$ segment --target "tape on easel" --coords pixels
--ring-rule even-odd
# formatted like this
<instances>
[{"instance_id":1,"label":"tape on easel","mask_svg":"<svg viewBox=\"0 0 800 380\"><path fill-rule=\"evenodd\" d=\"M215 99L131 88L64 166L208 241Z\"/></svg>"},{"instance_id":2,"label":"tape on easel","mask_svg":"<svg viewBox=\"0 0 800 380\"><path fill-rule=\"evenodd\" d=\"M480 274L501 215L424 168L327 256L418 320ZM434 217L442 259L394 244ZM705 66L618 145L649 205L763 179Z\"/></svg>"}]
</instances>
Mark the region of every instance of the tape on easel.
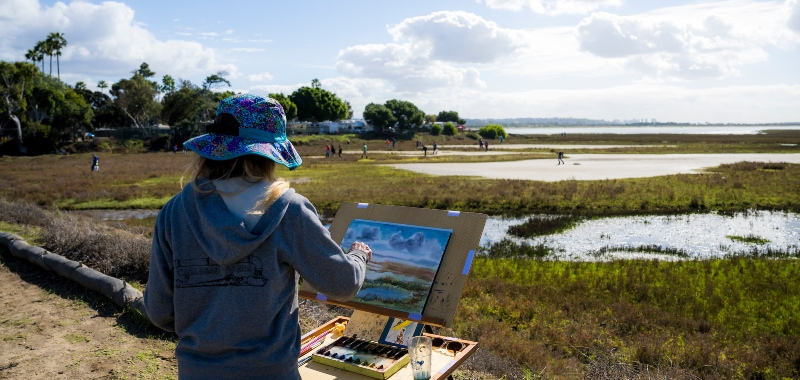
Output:
<instances>
[{"instance_id":1,"label":"tape on easel","mask_svg":"<svg viewBox=\"0 0 800 380\"><path fill-rule=\"evenodd\" d=\"M423 315L415 313L410 313L408 316L408 320L420 321Z\"/></svg>"},{"instance_id":2,"label":"tape on easel","mask_svg":"<svg viewBox=\"0 0 800 380\"><path fill-rule=\"evenodd\" d=\"M452 217L456 217L460 216L460 211L448 211L447 215Z\"/></svg>"},{"instance_id":3,"label":"tape on easel","mask_svg":"<svg viewBox=\"0 0 800 380\"><path fill-rule=\"evenodd\" d=\"M367 203L358 203L357 208L361 209L366 208L367 208L369 204Z\"/></svg>"},{"instance_id":4,"label":"tape on easel","mask_svg":"<svg viewBox=\"0 0 800 380\"><path fill-rule=\"evenodd\" d=\"M324 295L320 293L317 293L316 299L323 302L327 301L327 297Z\"/></svg>"},{"instance_id":5,"label":"tape on easel","mask_svg":"<svg viewBox=\"0 0 800 380\"><path fill-rule=\"evenodd\" d=\"M475 252L474 250L469 250L467 258L462 272L463 276L468 274L471 267L471 264L474 258Z\"/></svg>"},{"instance_id":6,"label":"tape on easel","mask_svg":"<svg viewBox=\"0 0 800 380\"><path fill-rule=\"evenodd\" d=\"M439 375L443 375L443 374L448 372L455 364L456 366L456 360L451 360L451 361L447 363L444 367L439 370L437 374ZM440 377L442 376L437 376Z\"/></svg>"}]
</instances>

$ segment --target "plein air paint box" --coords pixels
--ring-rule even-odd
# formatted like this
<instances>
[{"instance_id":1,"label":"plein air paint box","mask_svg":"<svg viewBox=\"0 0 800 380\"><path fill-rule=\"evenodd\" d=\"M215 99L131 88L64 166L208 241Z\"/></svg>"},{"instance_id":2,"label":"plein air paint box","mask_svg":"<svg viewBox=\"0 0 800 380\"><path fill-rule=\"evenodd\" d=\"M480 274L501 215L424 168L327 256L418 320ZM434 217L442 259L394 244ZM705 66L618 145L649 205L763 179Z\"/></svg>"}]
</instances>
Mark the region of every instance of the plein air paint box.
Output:
<instances>
[{"instance_id":1,"label":"plein air paint box","mask_svg":"<svg viewBox=\"0 0 800 380\"><path fill-rule=\"evenodd\" d=\"M312 355L312 361L378 379L387 379L410 362L406 348L376 342L351 336L341 336L335 341L316 350Z\"/></svg>"}]
</instances>

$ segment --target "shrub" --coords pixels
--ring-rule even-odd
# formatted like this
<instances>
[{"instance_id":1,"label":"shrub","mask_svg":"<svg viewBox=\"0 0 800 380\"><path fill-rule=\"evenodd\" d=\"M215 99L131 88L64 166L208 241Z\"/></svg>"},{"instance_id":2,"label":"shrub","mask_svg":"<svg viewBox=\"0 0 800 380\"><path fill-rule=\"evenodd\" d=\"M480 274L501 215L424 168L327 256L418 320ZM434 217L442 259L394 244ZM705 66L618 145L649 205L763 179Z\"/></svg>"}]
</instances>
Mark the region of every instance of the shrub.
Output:
<instances>
[{"instance_id":1,"label":"shrub","mask_svg":"<svg viewBox=\"0 0 800 380\"><path fill-rule=\"evenodd\" d=\"M484 127L480 128L479 133L482 137L489 139L494 139L500 137L507 138L507 134L502 126L498 124L489 124Z\"/></svg>"},{"instance_id":2,"label":"shrub","mask_svg":"<svg viewBox=\"0 0 800 380\"><path fill-rule=\"evenodd\" d=\"M457 130L454 124L453 123L448 121L444 125L442 132L445 135L452 136L456 134Z\"/></svg>"},{"instance_id":3,"label":"shrub","mask_svg":"<svg viewBox=\"0 0 800 380\"><path fill-rule=\"evenodd\" d=\"M442 128L441 126L437 124L433 124L431 127L430 133L435 136L439 135L442 130Z\"/></svg>"},{"instance_id":4,"label":"shrub","mask_svg":"<svg viewBox=\"0 0 800 380\"><path fill-rule=\"evenodd\" d=\"M477 140L479 139L479 135L474 132L469 132L465 134L467 138L474 139L472 140Z\"/></svg>"}]
</instances>

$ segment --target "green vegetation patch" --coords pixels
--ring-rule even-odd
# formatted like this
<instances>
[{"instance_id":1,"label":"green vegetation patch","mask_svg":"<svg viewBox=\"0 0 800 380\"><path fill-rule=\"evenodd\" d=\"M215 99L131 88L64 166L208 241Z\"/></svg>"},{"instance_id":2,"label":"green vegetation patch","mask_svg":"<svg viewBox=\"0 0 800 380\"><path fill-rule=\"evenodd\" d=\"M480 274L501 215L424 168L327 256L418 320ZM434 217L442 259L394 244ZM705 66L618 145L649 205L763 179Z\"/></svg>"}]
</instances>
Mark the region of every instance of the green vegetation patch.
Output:
<instances>
[{"instance_id":1,"label":"green vegetation patch","mask_svg":"<svg viewBox=\"0 0 800 380\"><path fill-rule=\"evenodd\" d=\"M508 232L511 235L524 238L554 234L566 231L574 227L580 222L581 218L570 215L538 215L530 218L523 223L519 225L509 227Z\"/></svg>"},{"instance_id":2,"label":"green vegetation patch","mask_svg":"<svg viewBox=\"0 0 800 380\"><path fill-rule=\"evenodd\" d=\"M800 289L800 260L739 258L701 261L692 260L669 262L650 260L632 260L605 262L572 262L541 260L499 259L480 257L474 262L457 315L455 329L460 335L479 341L485 349L528 368L545 369L547 377L575 373L567 378L581 378L588 367L605 357L622 363L679 369L699 378L723 379L738 378L765 378L758 375L767 371L773 374L769 378L796 378L800 373Z\"/></svg>"},{"instance_id":3,"label":"green vegetation patch","mask_svg":"<svg viewBox=\"0 0 800 380\"><path fill-rule=\"evenodd\" d=\"M746 236L732 235L726 235L726 237L733 241L751 244L755 244L760 245L766 244L770 242L770 240L756 236L751 234Z\"/></svg>"}]
</instances>

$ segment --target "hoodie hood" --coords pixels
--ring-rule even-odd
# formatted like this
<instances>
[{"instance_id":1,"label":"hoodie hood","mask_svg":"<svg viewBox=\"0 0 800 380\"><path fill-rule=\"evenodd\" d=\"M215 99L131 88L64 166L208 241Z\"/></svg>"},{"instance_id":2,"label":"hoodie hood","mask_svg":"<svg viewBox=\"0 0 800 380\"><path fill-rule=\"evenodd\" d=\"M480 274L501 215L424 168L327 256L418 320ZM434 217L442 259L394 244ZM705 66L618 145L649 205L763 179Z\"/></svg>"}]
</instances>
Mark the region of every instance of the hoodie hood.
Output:
<instances>
[{"instance_id":1,"label":"hoodie hood","mask_svg":"<svg viewBox=\"0 0 800 380\"><path fill-rule=\"evenodd\" d=\"M283 218L289 205L287 197L294 193L294 189L288 189L267 209L251 232L246 229L244 222L240 220L230 212L219 194L212 192L208 193L195 190L195 185L184 186L181 196L183 210L188 220L197 221L189 224L190 230L206 255L216 263L225 266L233 264L252 254L254 250L270 237ZM213 187L210 182L206 187Z\"/></svg>"}]
</instances>

